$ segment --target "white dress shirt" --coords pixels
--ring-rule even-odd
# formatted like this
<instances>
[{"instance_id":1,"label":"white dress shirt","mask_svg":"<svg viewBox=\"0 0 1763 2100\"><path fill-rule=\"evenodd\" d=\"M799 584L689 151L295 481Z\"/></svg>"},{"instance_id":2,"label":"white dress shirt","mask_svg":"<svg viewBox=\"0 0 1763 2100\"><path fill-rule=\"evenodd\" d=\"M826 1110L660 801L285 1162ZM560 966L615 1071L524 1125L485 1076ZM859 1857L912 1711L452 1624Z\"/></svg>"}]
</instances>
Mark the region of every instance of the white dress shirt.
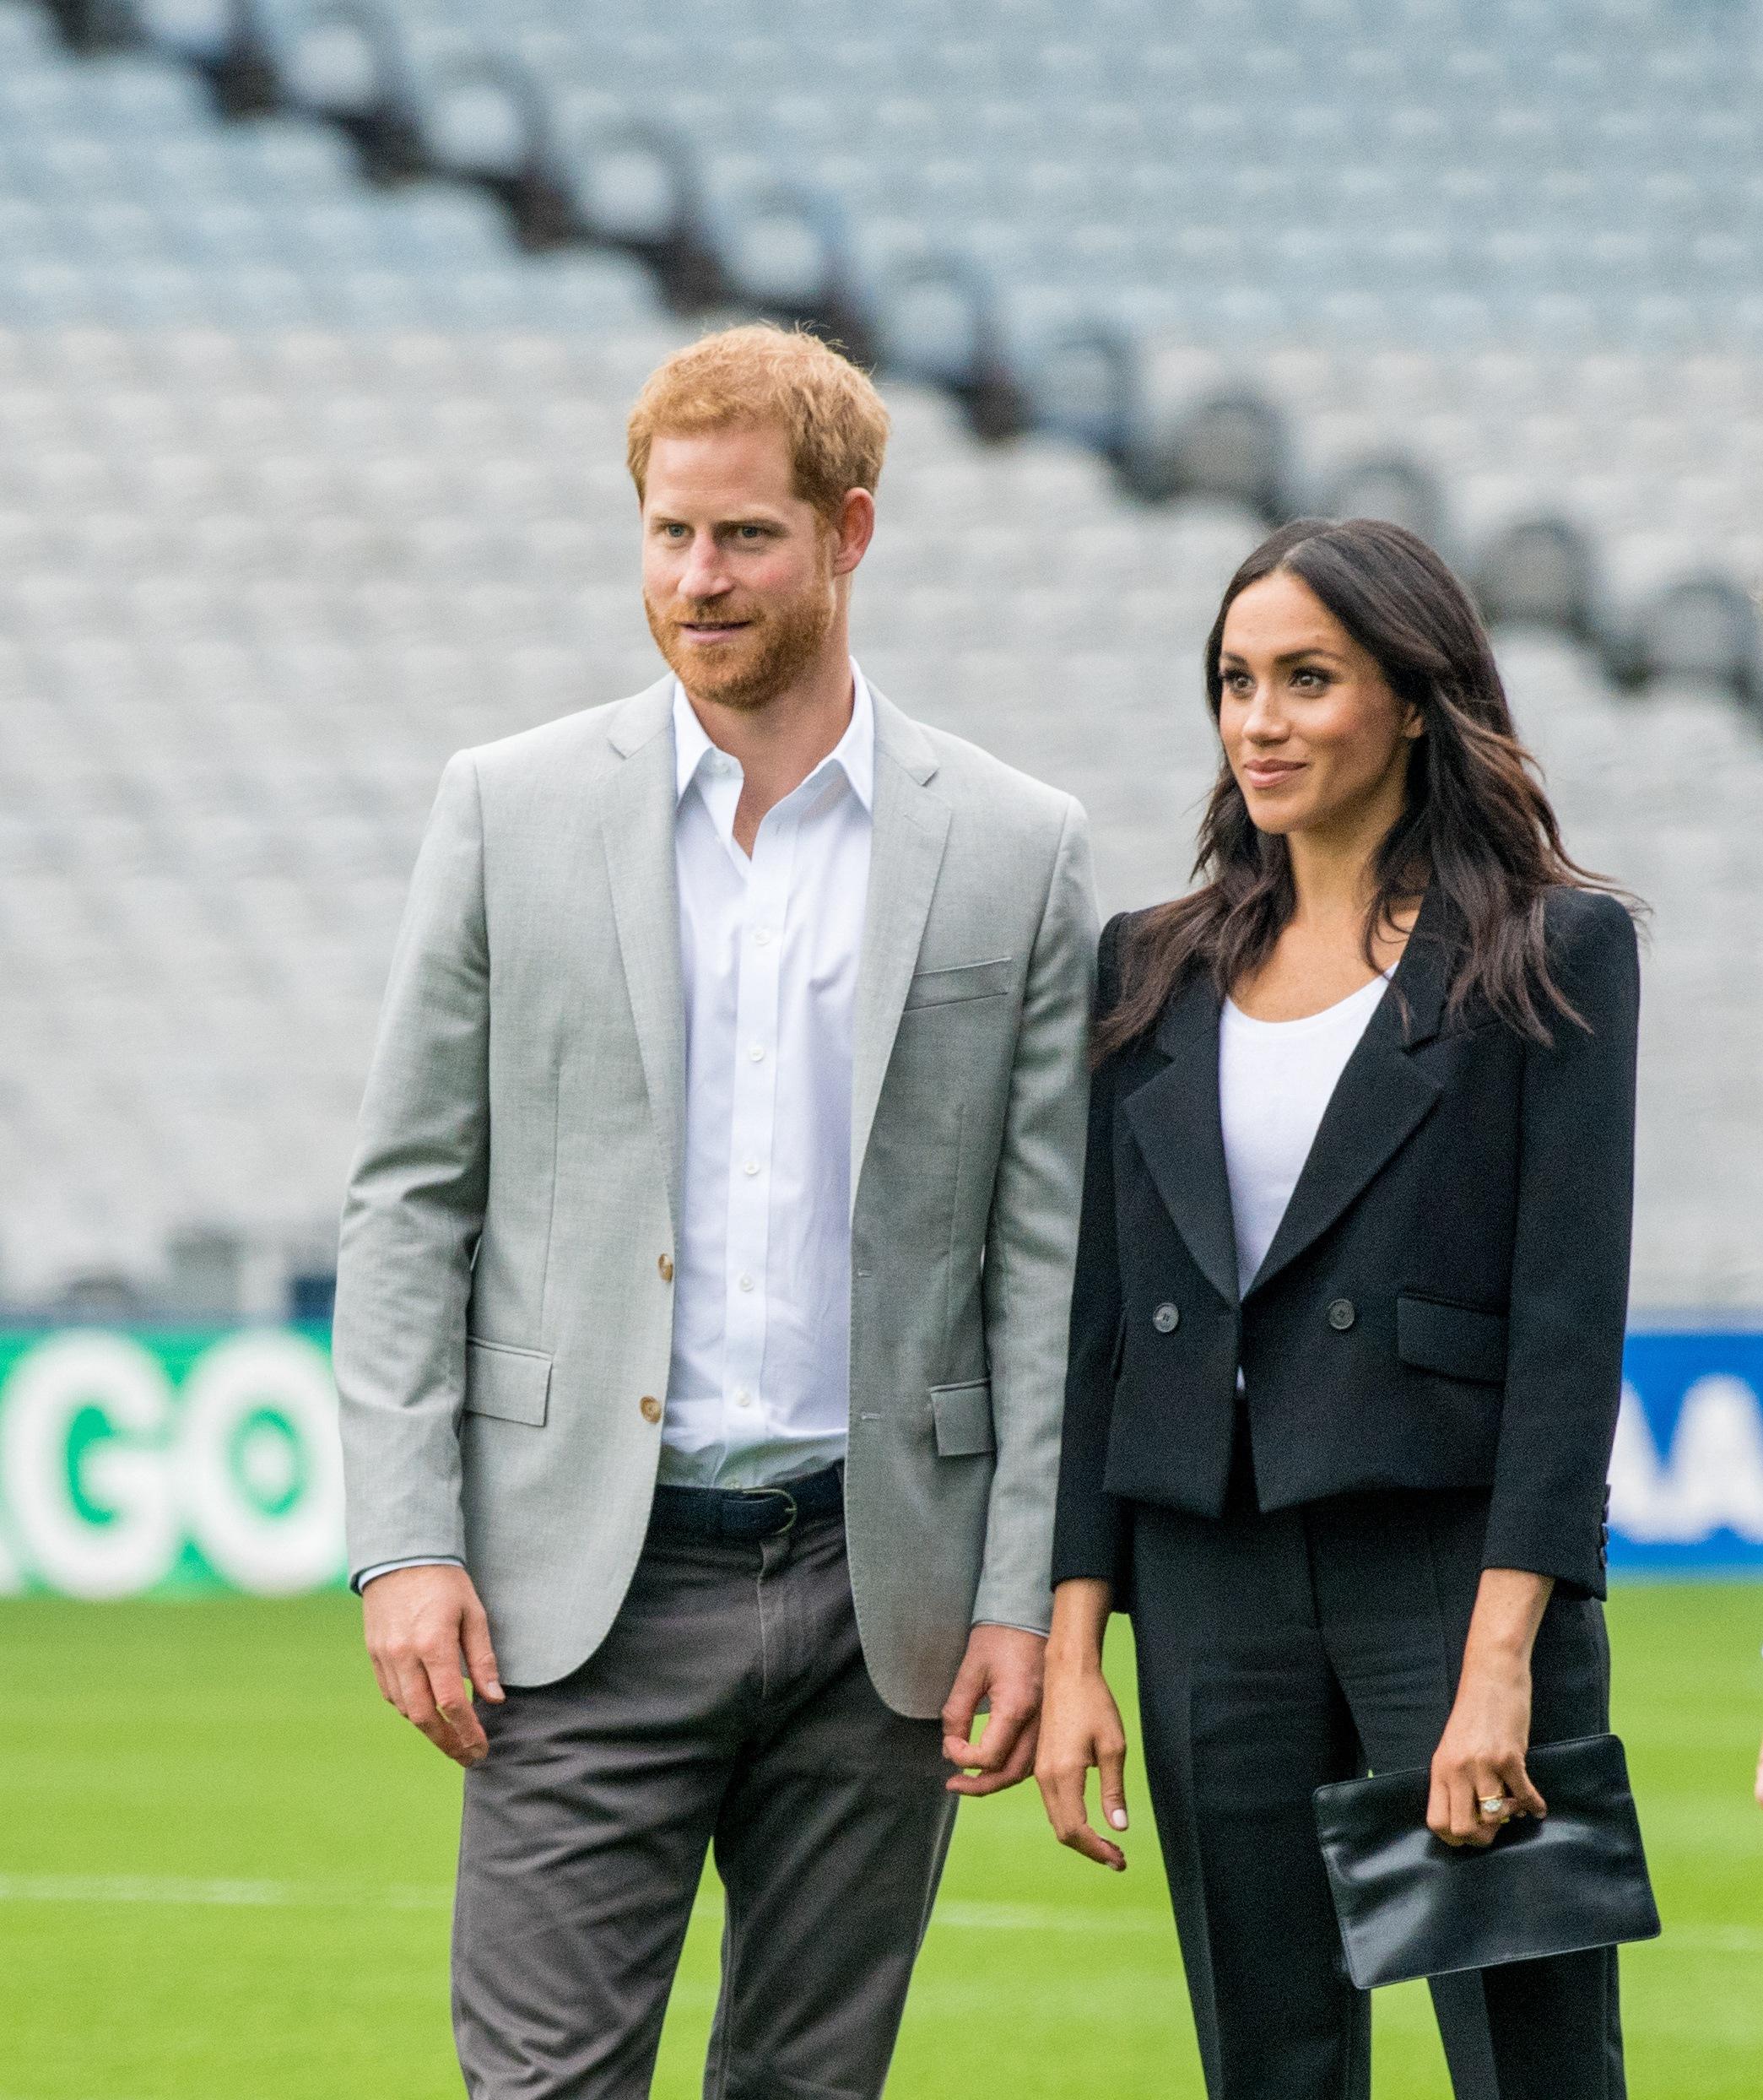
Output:
<instances>
[{"instance_id":1,"label":"white dress shirt","mask_svg":"<svg viewBox=\"0 0 1763 2100\"><path fill-rule=\"evenodd\" d=\"M740 763L713 745L684 693L676 684L673 710L677 788L675 851L686 1032L685 1142L671 1364L662 1432L661 1480L678 1485L750 1488L814 1470L844 1456L848 1409L850 1311L850 1161L854 1002L868 883L874 769L874 708L855 663L852 720L837 746L761 820L749 858L733 836L744 777Z\"/></svg>"},{"instance_id":2,"label":"white dress shirt","mask_svg":"<svg viewBox=\"0 0 1763 2100\"><path fill-rule=\"evenodd\" d=\"M686 1032L685 1142L671 1358L658 1478L673 1485L752 1488L814 1471L845 1456L849 1402L850 1171L854 999L868 892L875 755L873 702L854 662L852 718L836 749L761 820L749 860L733 836L744 772L738 760L713 744L677 680L673 722L676 761L675 856ZM438 1563L441 1556L379 1563L357 1578L357 1589L396 1567Z\"/></svg>"}]
</instances>

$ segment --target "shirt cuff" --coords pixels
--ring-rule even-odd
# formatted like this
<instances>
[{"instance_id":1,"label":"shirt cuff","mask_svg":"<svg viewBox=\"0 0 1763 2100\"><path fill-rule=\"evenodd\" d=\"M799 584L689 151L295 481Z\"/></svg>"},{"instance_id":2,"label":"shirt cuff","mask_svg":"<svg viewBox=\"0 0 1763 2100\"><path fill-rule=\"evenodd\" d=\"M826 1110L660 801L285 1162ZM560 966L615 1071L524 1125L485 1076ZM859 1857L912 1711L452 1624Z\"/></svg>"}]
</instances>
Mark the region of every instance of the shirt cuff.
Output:
<instances>
[{"instance_id":1,"label":"shirt cuff","mask_svg":"<svg viewBox=\"0 0 1763 2100\"><path fill-rule=\"evenodd\" d=\"M351 1586L358 1594L364 1591L367 1585L381 1575L407 1567L440 1565L462 1567L465 1564L457 1556L430 1555L413 1556L376 1563L362 1571L352 1579Z\"/></svg>"},{"instance_id":2,"label":"shirt cuff","mask_svg":"<svg viewBox=\"0 0 1763 2100\"><path fill-rule=\"evenodd\" d=\"M982 1619L973 1621L973 1630L983 1626L995 1626L1026 1632L1043 1640L1048 1637L1047 1630L1043 1627L1025 1626L1008 1621L1003 1621L990 1619Z\"/></svg>"}]
</instances>

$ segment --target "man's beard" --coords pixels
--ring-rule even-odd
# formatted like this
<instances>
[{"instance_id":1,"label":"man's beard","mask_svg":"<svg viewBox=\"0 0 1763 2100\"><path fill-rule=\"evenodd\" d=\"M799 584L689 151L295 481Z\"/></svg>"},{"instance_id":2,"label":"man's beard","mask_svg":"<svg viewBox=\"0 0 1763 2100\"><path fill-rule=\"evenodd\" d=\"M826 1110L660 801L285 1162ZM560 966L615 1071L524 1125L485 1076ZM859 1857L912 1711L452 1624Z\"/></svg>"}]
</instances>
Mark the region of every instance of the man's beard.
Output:
<instances>
[{"instance_id":1,"label":"man's beard","mask_svg":"<svg viewBox=\"0 0 1763 2100\"><path fill-rule=\"evenodd\" d=\"M833 593L824 580L798 598L751 614L754 623L735 641L697 650L682 639L679 630L696 619L709 623L742 616L747 609L716 603L700 606L688 601L675 601L662 610L645 593L643 609L659 652L690 693L706 701L738 710L757 711L792 685L819 653L833 623L836 609Z\"/></svg>"}]
</instances>

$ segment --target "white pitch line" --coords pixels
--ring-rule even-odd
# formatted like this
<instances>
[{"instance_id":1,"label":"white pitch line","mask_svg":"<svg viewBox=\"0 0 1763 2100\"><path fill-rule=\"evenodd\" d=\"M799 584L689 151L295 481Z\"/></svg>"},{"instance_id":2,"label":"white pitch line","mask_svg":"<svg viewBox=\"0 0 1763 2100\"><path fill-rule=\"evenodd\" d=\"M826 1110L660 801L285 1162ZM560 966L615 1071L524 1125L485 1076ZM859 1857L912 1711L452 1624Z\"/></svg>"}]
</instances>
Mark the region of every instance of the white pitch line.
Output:
<instances>
[{"instance_id":1,"label":"white pitch line","mask_svg":"<svg viewBox=\"0 0 1763 2100\"><path fill-rule=\"evenodd\" d=\"M181 1877L0 1875L0 1902L280 1909L313 1908L445 1911L452 1908L452 1891L441 1885L354 1885ZM932 1924L963 1930L1173 1937L1173 1921L1162 1914L1126 1911L1116 1915L1043 1905L948 1900L933 1911ZM1664 1951L1700 1954L1763 1955L1763 1926L1668 1924L1661 1945ZM713 1914L722 1908L717 1892L707 1888L698 1902L699 1909Z\"/></svg>"},{"instance_id":2,"label":"white pitch line","mask_svg":"<svg viewBox=\"0 0 1763 2100\"><path fill-rule=\"evenodd\" d=\"M171 1907L377 1908L422 1910L450 1907L451 1892L441 1886L346 1886L260 1881L128 1876L0 1875L0 1902L100 1905L139 1904Z\"/></svg>"}]
</instances>

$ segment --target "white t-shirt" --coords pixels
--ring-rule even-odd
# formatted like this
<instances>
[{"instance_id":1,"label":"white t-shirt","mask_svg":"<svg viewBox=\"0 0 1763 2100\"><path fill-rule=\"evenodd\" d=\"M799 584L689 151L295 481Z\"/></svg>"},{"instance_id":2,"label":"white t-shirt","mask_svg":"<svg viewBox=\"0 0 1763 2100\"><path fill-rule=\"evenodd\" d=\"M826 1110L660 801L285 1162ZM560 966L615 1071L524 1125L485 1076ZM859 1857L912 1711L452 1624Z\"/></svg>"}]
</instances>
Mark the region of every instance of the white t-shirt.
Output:
<instances>
[{"instance_id":1,"label":"white t-shirt","mask_svg":"<svg viewBox=\"0 0 1763 2100\"><path fill-rule=\"evenodd\" d=\"M1296 1020L1270 1022L1252 1018L1228 999L1223 1006L1219 1040L1219 1090L1221 1124L1236 1236L1240 1291L1246 1291L1267 1253L1314 1142L1320 1123L1342 1073L1387 988L1387 972L1333 1006Z\"/></svg>"}]
</instances>

